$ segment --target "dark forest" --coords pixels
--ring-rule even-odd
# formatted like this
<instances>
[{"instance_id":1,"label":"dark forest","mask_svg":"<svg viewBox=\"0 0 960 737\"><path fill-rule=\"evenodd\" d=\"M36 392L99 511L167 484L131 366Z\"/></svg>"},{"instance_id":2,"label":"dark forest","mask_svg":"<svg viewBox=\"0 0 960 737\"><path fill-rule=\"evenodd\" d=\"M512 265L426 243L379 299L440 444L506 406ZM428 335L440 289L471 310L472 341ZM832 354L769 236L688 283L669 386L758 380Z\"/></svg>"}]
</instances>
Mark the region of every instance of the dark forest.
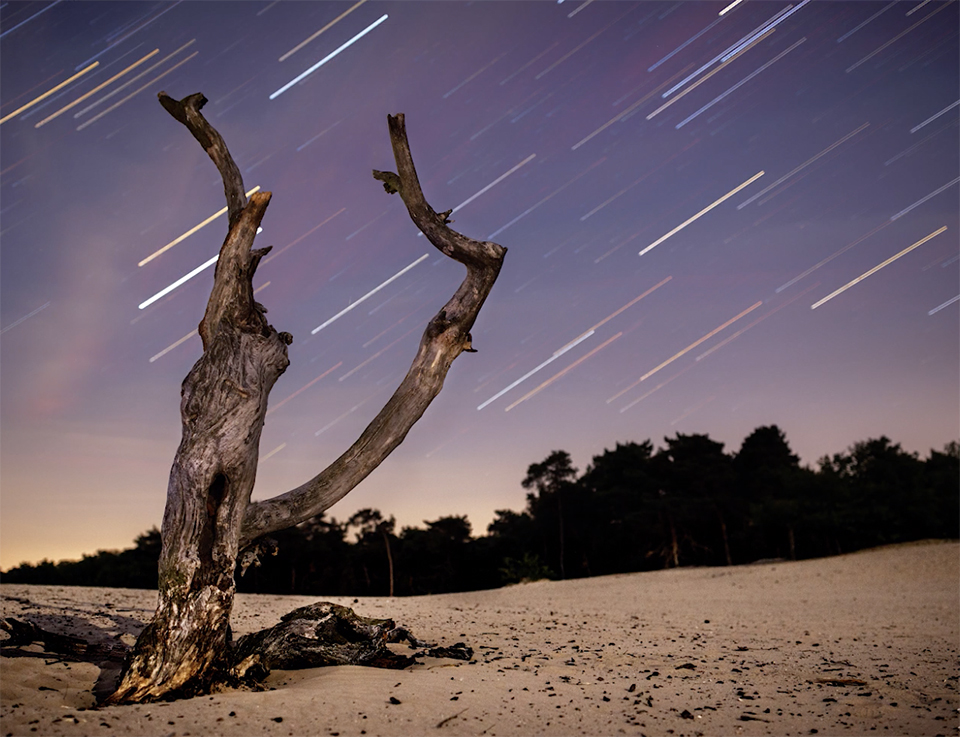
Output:
<instances>
[{"instance_id":1,"label":"dark forest","mask_svg":"<svg viewBox=\"0 0 960 737\"><path fill-rule=\"evenodd\" d=\"M485 535L475 537L466 516L444 517L397 531L395 520L374 509L361 510L344 522L322 515L272 536L271 552L237 577L239 593L372 596L432 594L491 588L535 579L564 579L676 567L738 565L773 559L797 560L846 553L869 547L931 538L960 539L960 444L954 442L922 459L884 437L857 443L844 452L820 459L816 469L803 467L777 425L755 429L733 455L706 434L675 435L656 450L651 441L623 443L596 456L581 475L566 451L554 451L543 461L530 465L521 483L528 492L524 511L498 510ZM154 528L136 538L133 549L101 551L78 560L20 565L1 574L3 583L156 588L161 533Z\"/></svg>"}]
</instances>

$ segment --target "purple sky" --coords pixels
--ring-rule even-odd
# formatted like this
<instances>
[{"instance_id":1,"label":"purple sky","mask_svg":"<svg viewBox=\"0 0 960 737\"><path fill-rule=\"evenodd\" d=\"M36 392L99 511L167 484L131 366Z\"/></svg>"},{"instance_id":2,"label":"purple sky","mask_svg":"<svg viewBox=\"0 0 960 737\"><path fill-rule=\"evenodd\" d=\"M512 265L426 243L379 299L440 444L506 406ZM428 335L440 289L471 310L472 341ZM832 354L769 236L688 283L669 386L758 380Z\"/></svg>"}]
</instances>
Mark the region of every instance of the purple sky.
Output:
<instances>
[{"instance_id":1,"label":"purple sky","mask_svg":"<svg viewBox=\"0 0 960 737\"><path fill-rule=\"evenodd\" d=\"M958 361L958 4L938 2L744 2L719 15L726 2L368 2L6 2L0 5L0 175L2 419L0 566L123 547L161 519L169 467L180 438L179 386L201 349L195 330L209 293L211 268L141 310L137 306L216 255L227 225L223 215L140 267L142 261L225 207L220 176L195 140L157 104L160 89L177 99L200 90L210 99L203 113L224 136L249 188L274 192L257 244L275 246L254 281L274 327L294 334L290 367L272 392L255 498L282 493L317 473L354 440L404 376L426 322L456 289L463 271L419 238L398 197L387 196L369 170L393 168L385 115L403 111L425 195L437 211L457 206L454 228L509 248L503 271L473 330L475 349L454 362L444 390L396 453L329 513L340 519L370 505L408 526L449 514L466 514L481 534L497 509L524 507L524 470L556 449L567 449L581 470L607 446L683 433L707 433L733 453L756 426L777 423L806 464L882 434L923 455L960 436ZM413 263L417 264L315 334L310 332ZM26 109L19 109L96 62L96 66ZM286 84L330 56L298 84Z\"/></svg>"}]
</instances>

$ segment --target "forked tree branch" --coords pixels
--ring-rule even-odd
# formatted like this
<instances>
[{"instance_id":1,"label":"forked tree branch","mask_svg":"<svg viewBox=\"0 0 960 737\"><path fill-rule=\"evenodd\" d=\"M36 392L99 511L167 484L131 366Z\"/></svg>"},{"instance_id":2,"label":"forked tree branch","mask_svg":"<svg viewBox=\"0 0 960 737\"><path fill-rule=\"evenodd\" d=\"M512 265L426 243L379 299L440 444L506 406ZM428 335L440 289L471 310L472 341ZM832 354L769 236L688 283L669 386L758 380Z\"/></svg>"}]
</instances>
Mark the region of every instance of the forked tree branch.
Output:
<instances>
[{"instance_id":1,"label":"forked tree branch","mask_svg":"<svg viewBox=\"0 0 960 737\"><path fill-rule=\"evenodd\" d=\"M269 327L263 315L264 310L253 301L252 278L260 260L271 248L252 250L254 239L271 197L271 192L256 192L247 200L240 171L219 132L209 124L200 111L207 101L203 93L195 93L177 101L160 91L158 98L163 107L189 130L213 161L221 175L228 208L229 226L227 236L221 248L215 272L214 284L199 330L205 351L210 347L225 313L229 310L232 323L255 332L268 333Z\"/></svg>"},{"instance_id":2,"label":"forked tree branch","mask_svg":"<svg viewBox=\"0 0 960 737\"><path fill-rule=\"evenodd\" d=\"M390 136L398 173L374 171L373 176L382 182L389 193L399 192L414 223L438 250L467 266L467 275L453 296L428 324L413 362L397 390L355 443L326 469L302 485L279 496L248 505L241 530L240 547L248 545L260 536L293 526L326 510L356 486L396 448L440 391L450 365L462 351L471 349L470 330L500 271L506 249L495 243L468 238L446 226L449 212L438 214L427 202L420 187L405 130L404 115L388 116Z\"/></svg>"}]
</instances>

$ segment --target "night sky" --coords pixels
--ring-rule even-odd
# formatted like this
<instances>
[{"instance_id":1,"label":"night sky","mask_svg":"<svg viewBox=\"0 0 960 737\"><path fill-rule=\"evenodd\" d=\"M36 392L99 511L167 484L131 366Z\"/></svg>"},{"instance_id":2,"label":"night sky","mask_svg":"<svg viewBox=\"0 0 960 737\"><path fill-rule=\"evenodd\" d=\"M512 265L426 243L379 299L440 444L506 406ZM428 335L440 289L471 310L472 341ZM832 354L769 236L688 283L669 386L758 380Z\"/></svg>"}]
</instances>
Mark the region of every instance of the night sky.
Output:
<instances>
[{"instance_id":1,"label":"night sky","mask_svg":"<svg viewBox=\"0 0 960 737\"><path fill-rule=\"evenodd\" d=\"M169 468L180 438L179 385L202 351L196 332L212 283L212 265L141 309L145 302L215 257L227 228L221 179L199 144L156 101L161 89L177 99L198 91L210 99L203 113L224 136L246 185L274 192L257 246L273 245L254 282L276 330L292 332L291 364L271 393L255 499L283 493L317 473L349 446L390 395L410 365L425 324L457 288L464 271L420 238L398 197L386 195L370 169L394 169L385 115L403 112L425 195L437 211L455 207L454 229L508 248L503 270L473 330L475 352L456 359L442 392L396 453L328 514L340 519L371 505L405 525L465 513L481 535L497 509L523 509L525 468L562 448L580 469L614 443L706 432L732 454L758 425L778 424L805 464L882 434L923 456L960 436L958 260L958 2L742 2L655 2L366 2L6 2L0 5L0 144L2 511L1 566L122 547L161 520Z\"/></svg>"}]
</instances>

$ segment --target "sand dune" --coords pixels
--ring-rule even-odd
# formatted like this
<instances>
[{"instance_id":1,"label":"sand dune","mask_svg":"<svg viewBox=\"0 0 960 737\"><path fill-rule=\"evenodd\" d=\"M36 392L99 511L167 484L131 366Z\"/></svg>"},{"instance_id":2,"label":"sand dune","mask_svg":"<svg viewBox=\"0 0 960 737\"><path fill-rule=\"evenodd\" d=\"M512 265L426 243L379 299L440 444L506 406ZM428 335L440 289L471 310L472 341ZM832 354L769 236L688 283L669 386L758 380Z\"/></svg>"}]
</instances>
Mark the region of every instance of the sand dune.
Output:
<instances>
[{"instance_id":1,"label":"sand dune","mask_svg":"<svg viewBox=\"0 0 960 737\"><path fill-rule=\"evenodd\" d=\"M231 692L171 703L93 710L95 683L110 676L92 663L59 661L33 646L15 651L6 647L0 663L0 732L4 735L484 735L826 735L880 733L895 735L957 735L960 640L960 544L935 542L889 547L830 559L726 568L684 569L561 582L537 582L488 591L410 598L330 598L368 616L390 616L420 637L448 646L463 640L476 650L472 663L430 658L405 672L349 667L273 672L264 692ZM153 611L155 591L2 585L2 612L54 630L102 642L131 641ZM319 598L239 595L233 629L241 634L275 624L283 613Z\"/></svg>"}]
</instances>

